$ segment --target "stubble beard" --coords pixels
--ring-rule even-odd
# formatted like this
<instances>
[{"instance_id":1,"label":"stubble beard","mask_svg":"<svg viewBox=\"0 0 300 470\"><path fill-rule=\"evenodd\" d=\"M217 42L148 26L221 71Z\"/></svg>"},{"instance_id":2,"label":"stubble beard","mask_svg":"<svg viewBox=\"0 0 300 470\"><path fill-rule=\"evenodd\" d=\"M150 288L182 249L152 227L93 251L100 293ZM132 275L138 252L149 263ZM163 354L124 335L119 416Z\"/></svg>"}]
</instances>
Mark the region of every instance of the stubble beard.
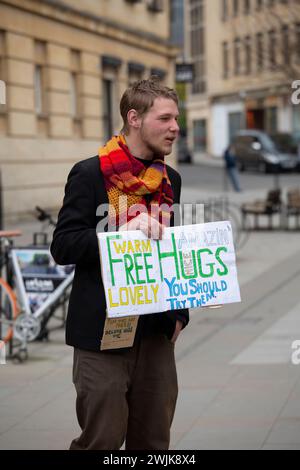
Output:
<instances>
[{"instance_id":1,"label":"stubble beard","mask_svg":"<svg viewBox=\"0 0 300 470\"><path fill-rule=\"evenodd\" d=\"M165 155L169 155L171 153L172 149L172 147L171 146L170 150L164 150L160 147L157 146L150 141L149 140L146 133L145 133L143 129L141 129L141 137L143 141L144 144L147 148L152 154L152 158L155 157L163 158Z\"/></svg>"}]
</instances>

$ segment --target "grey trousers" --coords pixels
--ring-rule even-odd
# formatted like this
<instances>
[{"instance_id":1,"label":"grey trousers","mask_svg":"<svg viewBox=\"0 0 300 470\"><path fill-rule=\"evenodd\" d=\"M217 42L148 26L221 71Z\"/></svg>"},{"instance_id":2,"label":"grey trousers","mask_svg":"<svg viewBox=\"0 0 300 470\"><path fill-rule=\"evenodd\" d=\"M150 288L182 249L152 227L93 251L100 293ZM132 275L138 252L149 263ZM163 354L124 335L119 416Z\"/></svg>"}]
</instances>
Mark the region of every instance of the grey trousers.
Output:
<instances>
[{"instance_id":1,"label":"grey trousers","mask_svg":"<svg viewBox=\"0 0 300 470\"><path fill-rule=\"evenodd\" d=\"M81 435L71 443L71 450L118 450L126 440L126 450L148 450L152 449L163 450L168 449L170 438L170 430L175 410L178 390L177 377L174 354L174 345L163 334L151 337L142 338L128 351L121 353L102 353L88 351L74 348L73 380L77 394L76 406L77 418L82 431Z\"/></svg>"}]
</instances>

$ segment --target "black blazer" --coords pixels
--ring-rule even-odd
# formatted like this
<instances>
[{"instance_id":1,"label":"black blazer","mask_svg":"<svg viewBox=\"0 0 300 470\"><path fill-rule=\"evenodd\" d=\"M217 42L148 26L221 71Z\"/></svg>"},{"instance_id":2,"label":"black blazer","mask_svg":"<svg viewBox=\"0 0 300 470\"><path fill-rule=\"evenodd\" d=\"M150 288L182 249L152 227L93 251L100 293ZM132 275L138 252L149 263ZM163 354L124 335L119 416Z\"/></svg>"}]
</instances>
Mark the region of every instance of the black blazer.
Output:
<instances>
[{"instance_id":1,"label":"black blazer","mask_svg":"<svg viewBox=\"0 0 300 470\"><path fill-rule=\"evenodd\" d=\"M63 204L58 216L58 222L54 232L51 247L51 253L55 261L60 265L76 264L74 279L69 304L66 326L66 343L77 348L99 351L106 314L106 306L105 295L101 275L96 226L103 217L96 216L96 210L100 203L108 203L108 197L105 187L98 156L96 156L76 163L68 176ZM176 319L180 319L185 326L189 319L189 313L187 309L146 315L141 315L139 319L136 337L140 335L151 335L157 333L164 333L170 340L175 329ZM178 172L167 165L167 169L174 194L174 203L179 203L181 187L181 178ZM170 220L172 226L174 221Z\"/></svg>"}]
</instances>

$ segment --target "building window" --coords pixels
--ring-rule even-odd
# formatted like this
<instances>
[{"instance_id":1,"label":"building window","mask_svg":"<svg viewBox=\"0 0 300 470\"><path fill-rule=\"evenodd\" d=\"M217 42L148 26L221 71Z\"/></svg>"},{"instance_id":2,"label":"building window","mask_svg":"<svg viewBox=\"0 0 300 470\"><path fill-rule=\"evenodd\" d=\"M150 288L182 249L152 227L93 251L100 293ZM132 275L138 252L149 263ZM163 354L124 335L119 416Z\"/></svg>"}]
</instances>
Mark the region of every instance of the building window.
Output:
<instances>
[{"instance_id":1,"label":"building window","mask_svg":"<svg viewBox=\"0 0 300 470\"><path fill-rule=\"evenodd\" d=\"M251 40L250 36L246 36L244 45L245 49L245 74L247 74L247 75L251 74L252 68L252 55Z\"/></svg>"},{"instance_id":2,"label":"building window","mask_svg":"<svg viewBox=\"0 0 300 470\"><path fill-rule=\"evenodd\" d=\"M268 34L269 42L269 64L271 71L276 65L276 33L274 30L270 30Z\"/></svg>"},{"instance_id":3,"label":"building window","mask_svg":"<svg viewBox=\"0 0 300 470\"><path fill-rule=\"evenodd\" d=\"M117 88L119 80L119 73L120 67L122 63L122 59L116 56L106 55L101 56L102 69L103 73L102 86L102 108L103 130L103 136L105 140L110 139L114 132L117 125L117 115L114 111L117 105L116 100L117 92Z\"/></svg>"},{"instance_id":4,"label":"building window","mask_svg":"<svg viewBox=\"0 0 300 470\"><path fill-rule=\"evenodd\" d=\"M292 108L293 128L293 132L297 135L295 136L300 137L300 107L298 106L293 106Z\"/></svg>"},{"instance_id":5,"label":"building window","mask_svg":"<svg viewBox=\"0 0 300 470\"><path fill-rule=\"evenodd\" d=\"M170 37L171 43L180 47L183 47L184 43L184 2L180 0L170 2L169 14L170 20Z\"/></svg>"},{"instance_id":6,"label":"building window","mask_svg":"<svg viewBox=\"0 0 300 470\"><path fill-rule=\"evenodd\" d=\"M5 40L4 32L2 31L0 31L0 80L1 80L5 82L6 80L5 72L4 67L4 59L5 55L4 38ZM0 109L0 113L2 111L1 107ZM2 108L5 108L3 107L5 106L1 105Z\"/></svg>"},{"instance_id":7,"label":"building window","mask_svg":"<svg viewBox=\"0 0 300 470\"><path fill-rule=\"evenodd\" d=\"M290 63L290 58L289 39L289 29L288 25L284 25L282 28L282 48L283 62L285 65L289 65Z\"/></svg>"},{"instance_id":8,"label":"building window","mask_svg":"<svg viewBox=\"0 0 300 470\"><path fill-rule=\"evenodd\" d=\"M82 137L81 107L81 101L80 78L81 67L80 64L80 51L76 50L71 50L71 60L70 83L70 102L71 116L73 120L73 134L78 137Z\"/></svg>"},{"instance_id":9,"label":"building window","mask_svg":"<svg viewBox=\"0 0 300 470\"><path fill-rule=\"evenodd\" d=\"M238 15L239 11L239 0L233 0L233 15L236 16Z\"/></svg>"},{"instance_id":10,"label":"building window","mask_svg":"<svg viewBox=\"0 0 300 470\"><path fill-rule=\"evenodd\" d=\"M114 121L113 110L113 100L114 98L113 93L114 85L114 81L109 79L104 79L102 83L103 101L102 99L103 113L103 125L104 137L103 135L105 141L109 140L113 134Z\"/></svg>"},{"instance_id":11,"label":"building window","mask_svg":"<svg viewBox=\"0 0 300 470\"><path fill-rule=\"evenodd\" d=\"M194 66L194 76L192 84L192 93L204 93L206 90L206 73L205 50L205 40L204 17L204 0L190 0L190 33L191 51L191 55Z\"/></svg>"},{"instance_id":12,"label":"building window","mask_svg":"<svg viewBox=\"0 0 300 470\"><path fill-rule=\"evenodd\" d=\"M131 85L135 82L142 79L145 71L145 67L143 64L136 62L132 61L128 63L128 84Z\"/></svg>"},{"instance_id":13,"label":"building window","mask_svg":"<svg viewBox=\"0 0 300 470\"><path fill-rule=\"evenodd\" d=\"M191 33L191 48L192 56L203 55L204 51L204 29L202 28L195 28Z\"/></svg>"},{"instance_id":14,"label":"building window","mask_svg":"<svg viewBox=\"0 0 300 470\"><path fill-rule=\"evenodd\" d=\"M204 59L199 59L198 61L194 63L194 77L192 85L192 93L196 94L199 93L205 93L206 91L206 85L205 72L206 68L205 64Z\"/></svg>"},{"instance_id":15,"label":"building window","mask_svg":"<svg viewBox=\"0 0 300 470\"><path fill-rule=\"evenodd\" d=\"M228 42L224 41L222 45L223 63L223 78L226 79L228 78L229 74L229 49Z\"/></svg>"},{"instance_id":16,"label":"building window","mask_svg":"<svg viewBox=\"0 0 300 470\"><path fill-rule=\"evenodd\" d=\"M231 142L236 133L244 127L244 118L242 112L230 112L228 115L228 122L229 130L228 128L229 136L229 142Z\"/></svg>"},{"instance_id":17,"label":"building window","mask_svg":"<svg viewBox=\"0 0 300 470\"><path fill-rule=\"evenodd\" d=\"M241 70L241 42L239 38L236 38L234 41L234 50L233 48L234 54L234 73L235 75L239 75Z\"/></svg>"},{"instance_id":18,"label":"building window","mask_svg":"<svg viewBox=\"0 0 300 470\"><path fill-rule=\"evenodd\" d=\"M39 115L43 114L44 109L43 102L43 97L42 76L42 68L40 65L36 65L35 68L34 87L35 85L35 110L37 115Z\"/></svg>"},{"instance_id":19,"label":"building window","mask_svg":"<svg viewBox=\"0 0 300 470\"><path fill-rule=\"evenodd\" d=\"M297 23L295 26L295 53L296 59L299 64L300 60L300 23Z\"/></svg>"},{"instance_id":20,"label":"building window","mask_svg":"<svg viewBox=\"0 0 300 470\"><path fill-rule=\"evenodd\" d=\"M37 116L37 135L45 137L49 134L48 123L48 106L47 79L47 70L46 68L47 64L46 43L41 41L35 41L34 48L35 46L35 57L34 80L35 111Z\"/></svg>"},{"instance_id":21,"label":"building window","mask_svg":"<svg viewBox=\"0 0 300 470\"><path fill-rule=\"evenodd\" d=\"M260 71L263 69L264 60L263 53L264 55L263 40L263 34L261 33L257 33L256 36L256 58L257 70Z\"/></svg>"},{"instance_id":22,"label":"building window","mask_svg":"<svg viewBox=\"0 0 300 470\"><path fill-rule=\"evenodd\" d=\"M35 100L35 111L38 116L43 117L47 112L46 87L46 43L39 41L35 41L35 61L36 63L34 72Z\"/></svg>"},{"instance_id":23,"label":"building window","mask_svg":"<svg viewBox=\"0 0 300 470\"><path fill-rule=\"evenodd\" d=\"M6 135L7 133L7 122L6 109L7 111L6 104L6 85L1 84L0 87L1 85L0 94L1 92L2 104L0 101L0 135ZM5 33L2 31L0 31L0 80L4 81L5 83L6 79L5 70L4 64L5 65L4 61L5 53Z\"/></svg>"},{"instance_id":24,"label":"building window","mask_svg":"<svg viewBox=\"0 0 300 470\"><path fill-rule=\"evenodd\" d=\"M250 0L244 0L244 14L249 14L250 12Z\"/></svg>"},{"instance_id":25,"label":"building window","mask_svg":"<svg viewBox=\"0 0 300 470\"><path fill-rule=\"evenodd\" d=\"M277 132L277 107L267 107L265 111L265 129L267 133L273 134Z\"/></svg>"},{"instance_id":26,"label":"building window","mask_svg":"<svg viewBox=\"0 0 300 470\"><path fill-rule=\"evenodd\" d=\"M75 73L71 73L70 76L70 88L71 108L71 116L74 118L78 117L79 113L78 94L77 76Z\"/></svg>"},{"instance_id":27,"label":"building window","mask_svg":"<svg viewBox=\"0 0 300 470\"><path fill-rule=\"evenodd\" d=\"M0 31L0 79L5 81L6 79L6 77L4 75L4 58L5 54L4 49L4 32L2 31Z\"/></svg>"},{"instance_id":28,"label":"building window","mask_svg":"<svg viewBox=\"0 0 300 470\"><path fill-rule=\"evenodd\" d=\"M228 0L221 0L221 17L222 21L226 21L228 17Z\"/></svg>"},{"instance_id":29,"label":"building window","mask_svg":"<svg viewBox=\"0 0 300 470\"><path fill-rule=\"evenodd\" d=\"M199 119L201 120L197 120L193 121L193 143L194 151L200 151L205 152L207 149L207 139L206 120L204 119Z\"/></svg>"},{"instance_id":30,"label":"building window","mask_svg":"<svg viewBox=\"0 0 300 470\"><path fill-rule=\"evenodd\" d=\"M263 6L263 0L256 0L256 8L257 10L261 10Z\"/></svg>"},{"instance_id":31,"label":"building window","mask_svg":"<svg viewBox=\"0 0 300 470\"><path fill-rule=\"evenodd\" d=\"M79 98L80 94L79 85L79 75L81 70L80 63L80 51L76 50L71 50L71 71L70 75L71 85L71 114L73 118L78 118L80 114Z\"/></svg>"},{"instance_id":32,"label":"building window","mask_svg":"<svg viewBox=\"0 0 300 470\"><path fill-rule=\"evenodd\" d=\"M155 67L151 67L150 71L150 75L158 77L158 78L160 81L164 81L165 80L167 75L167 71L163 69Z\"/></svg>"},{"instance_id":33,"label":"building window","mask_svg":"<svg viewBox=\"0 0 300 470\"><path fill-rule=\"evenodd\" d=\"M163 0L147 0L147 6L148 10L154 13L158 13L163 11Z\"/></svg>"}]
</instances>

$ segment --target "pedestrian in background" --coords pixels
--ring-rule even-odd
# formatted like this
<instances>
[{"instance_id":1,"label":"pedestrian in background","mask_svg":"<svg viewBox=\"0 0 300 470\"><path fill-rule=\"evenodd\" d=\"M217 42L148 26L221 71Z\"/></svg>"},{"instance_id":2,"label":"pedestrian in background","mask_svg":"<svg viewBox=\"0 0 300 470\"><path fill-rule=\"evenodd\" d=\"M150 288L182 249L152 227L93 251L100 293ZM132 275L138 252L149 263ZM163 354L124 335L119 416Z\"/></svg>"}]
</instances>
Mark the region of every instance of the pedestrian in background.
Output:
<instances>
[{"instance_id":1,"label":"pedestrian in background","mask_svg":"<svg viewBox=\"0 0 300 470\"><path fill-rule=\"evenodd\" d=\"M233 151L232 147L229 145L225 150L224 155L225 165L225 169L229 179L231 182L233 187L236 192L241 192L241 190L239 180L239 175L236 163L236 158Z\"/></svg>"}]
</instances>

